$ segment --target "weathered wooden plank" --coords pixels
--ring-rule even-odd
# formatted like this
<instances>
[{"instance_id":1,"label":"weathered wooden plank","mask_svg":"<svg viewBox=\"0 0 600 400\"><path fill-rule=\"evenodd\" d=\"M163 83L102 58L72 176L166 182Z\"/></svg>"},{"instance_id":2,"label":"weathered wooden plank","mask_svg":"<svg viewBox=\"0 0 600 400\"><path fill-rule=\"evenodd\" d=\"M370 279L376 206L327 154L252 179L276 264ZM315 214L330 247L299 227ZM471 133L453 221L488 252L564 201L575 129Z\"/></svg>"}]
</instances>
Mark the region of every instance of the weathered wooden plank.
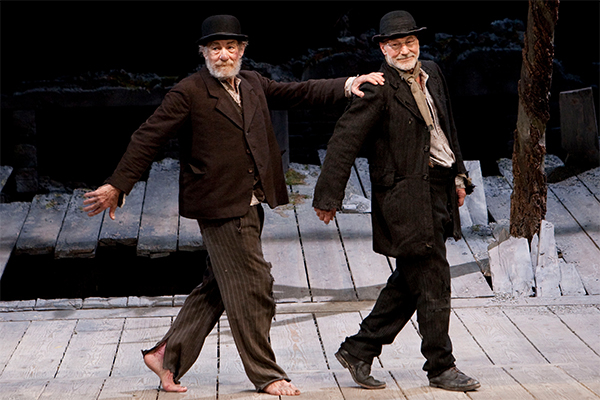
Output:
<instances>
[{"instance_id":1,"label":"weathered wooden plank","mask_svg":"<svg viewBox=\"0 0 600 400\"><path fill-rule=\"evenodd\" d=\"M0 166L0 192L2 191L9 178L12 173L13 169L13 167L9 166Z\"/></svg>"},{"instance_id":2,"label":"weathered wooden plank","mask_svg":"<svg viewBox=\"0 0 600 400\"><path fill-rule=\"evenodd\" d=\"M490 267L493 289L494 293L499 295L520 296L532 296L535 283L534 274L531 262L529 244L526 238L518 238L510 237L489 249Z\"/></svg>"},{"instance_id":3,"label":"weathered wooden plank","mask_svg":"<svg viewBox=\"0 0 600 400\"><path fill-rule=\"evenodd\" d=\"M492 234L492 231L489 227L474 226L466 228L462 228L462 232L463 238L467 244L484 275L485 276L491 276L490 270L488 248L491 243L494 242L494 238Z\"/></svg>"},{"instance_id":4,"label":"weathered wooden plank","mask_svg":"<svg viewBox=\"0 0 600 400\"><path fill-rule=\"evenodd\" d=\"M540 227L539 240L538 235L534 235L534 239L531 243L531 255L532 265L535 275L536 296L540 297L544 296L555 297L561 296L560 283L561 279L558 254L557 253L554 232L554 226L550 222L543 220Z\"/></svg>"},{"instance_id":5,"label":"weathered wooden plank","mask_svg":"<svg viewBox=\"0 0 600 400\"><path fill-rule=\"evenodd\" d=\"M67 400L96 400L102 388L105 378L97 378L73 379L55 379L51 380L38 400L52 400L56 399Z\"/></svg>"},{"instance_id":6,"label":"weathered wooden plank","mask_svg":"<svg viewBox=\"0 0 600 400\"><path fill-rule=\"evenodd\" d=\"M578 175L578 177L585 185L594 195L596 199L600 200L600 167L592 169Z\"/></svg>"},{"instance_id":7,"label":"weathered wooden plank","mask_svg":"<svg viewBox=\"0 0 600 400\"><path fill-rule=\"evenodd\" d=\"M38 399L50 381L46 380L33 380L2 381L0 379L0 400L19 400Z\"/></svg>"},{"instance_id":8,"label":"weathered wooden plank","mask_svg":"<svg viewBox=\"0 0 600 400\"><path fill-rule=\"evenodd\" d=\"M533 396L509 374L505 368L501 366L480 366L475 370L466 370L464 372L476 377L482 384L481 388L473 392L469 392L468 397L475 400L506 400L510 399L521 400L534 400ZM461 364L459 359L459 369Z\"/></svg>"},{"instance_id":9,"label":"weathered wooden plank","mask_svg":"<svg viewBox=\"0 0 600 400\"><path fill-rule=\"evenodd\" d=\"M371 391L360 388L352 379L349 372L340 365L335 355L346 336L350 336L358 332L361 319L360 314L356 312L348 313L316 314L317 324L318 326L329 367L334 374L341 390L346 400L355 400L368 398L374 400L401 399L406 399L386 370L382 369L381 365L377 359L374 362L372 368L372 374L375 378L385 381L387 385L385 389Z\"/></svg>"},{"instance_id":10,"label":"weathered wooden plank","mask_svg":"<svg viewBox=\"0 0 600 400\"><path fill-rule=\"evenodd\" d=\"M510 219L510 197L512 192L512 188L504 177L500 176L488 176L483 178L487 206L490 214L496 222Z\"/></svg>"},{"instance_id":11,"label":"weathered wooden plank","mask_svg":"<svg viewBox=\"0 0 600 400\"><path fill-rule=\"evenodd\" d=\"M140 376L110 377L106 379L101 392L97 400L106 400L127 399L132 398L138 400L156 400L158 393L158 381L155 375L147 374L148 375Z\"/></svg>"},{"instance_id":12,"label":"weathered wooden plank","mask_svg":"<svg viewBox=\"0 0 600 400\"><path fill-rule=\"evenodd\" d=\"M591 352L587 344L582 341L574 332L567 327L556 314L546 307L541 306L524 308L516 307L510 307L504 308L504 313L518 328L545 358L552 364L573 363L581 362L600 363L600 356Z\"/></svg>"},{"instance_id":13,"label":"weathered wooden plank","mask_svg":"<svg viewBox=\"0 0 600 400\"><path fill-rule=\"evenodd\" d=\"M59 367L65 351L72 336L76 321L72 320L54 320L52 321L33 321L28 328L17 348L10 359L1 376L2 380L47 379L53 379Z\"/></svg>"},{"instance_id":14,"label":"weathered wooden plank","mask_svg":"<svg viewBox=\"0 0 600 400\"><path fill-rule=\"evenodd\" d=\"M553 192L559 200L575 219L581 227L594 242L600 248L600 202L586 186L576 177L572 177L558 183L552 183L547 186Z\"/></svg>"},{"instance_id":15,"label":"weathered wooden plank","mask_svg":"<svg viewBox=\"0 0 600 400\"><path fill-rule=\"evenodd\" d=\"M310 293L295 214L293 205L286 205L273 210L267 206L263 206L265 213L265 221L262 236L262 246L265 259L272 264L271 273L275 280L273 289L275 298L278 302L302 302L311 301ZM292 196L292 202L298 205L307 200L297 196Z\"/></svg>"},{"instance_id":16,"label":"weathered wooden plank","mask_svg":"<svg viewBox=\"0 0 600 400\"><path fill-rule=\"evenodd\" d=\"M600 325L600 311L597 306L551 306L550 308L573 333L598 355L600 352L600 336L598 333L598 328Z\"/></svg>"},{"instance_id":17,"label":"weathered wooden plank","mask_svg":"<svg viewBox=\"0 0 600 400\"><path fill-rule=\"evenodd\" d=\"M139 256L160 257L165 256L177 250L177 244L179 221L178 197L179 165L179 160L165 159L153 164L148 178L139 234L137 252Z\"/></svg>"},{"instance_id":18,"label":"weathered wooden plank","mask_svg":"<svg viewBox=\"0 0 600 400\"><path fill-rule=\"evenodd\" d=\"M324 371L327 367L313 318L313 314L287 314L285 315L279 315L272 325L270 335L272 347L277 357L278 363L285 370L292 375L293 372Z\"/></svg>"},{"instance_id":19,"label":"weathered wooden plank","mask_svg":"<svg viewBox=\"0 0 600 400\"><path fill-rule=\"evenodd\" d=\"M454 310L457 315L495 365L510 365L547 364L547 362L537 350L530 342L506 316L501 309L495 308L462 308Z\"/></svg>"},{"instance_id":20,"label":"weathered wooden plank","mask_svg":"<svg viewBox=\"0 0 600 400\"><path fill-rule=\"evenodd\" d=\"M73 337L70 342L56 377L62 379L108 377L110 374L125 320L123 319L85 319L77 321Z\"/></svg>"},{"instance_id":21,"label":"weathered wooden plank","mask_svg":"<svg viewBox=\"0 0 600 400\"><path fill-rule=\"evenodd\" d=\"M592 87L577 90L561 92L559 96L561 131L561 142L562 148L566 150L570 156L595 167L600 164L600 152L598 134L598 128L594 104L594 96Z\"/></svg>"},{"instance_id":22,"label":"weathered wooden plank","mask_svg":"<svg viewBox=\"0 0 600 400\"><path fill-rule=\"evenodd\" d=\"M114 246L118 245L129 246L134 246L137 244L141 218L142 208L145 196L146 184L145 180L136 183L128 196L123 207L117 210L115 214L115 221L111 219L108 212L105 213L100 234L99 241L99 246Z\"/></svg>"},{"instance_id":23,"label":"weathered wooden plank","mask_svg":"<svg viewBox=\"0 0 600 400\"><path fill-rule=\"evenodd\" d=\"M583 400L592 399L596 400L598 397L588 389L583 386L560 368L558 366L545 364L537 366L533 369L531 366L519 365L514 365L507 369L508 373L530 393L537 399L552 400Z\"/></svg>"},{"instance_id":24,"label":"weathered wooden plank","mask_svg":"<svg viewBox=\"0 0 600 400\"><path fill-rule=\"evenodd\" d=\"M505 309L505 313L510 319L527 337L551 364L559 365L561 369L565 370L569 376L586 385L596 383L600 388L600 370L591 371L584 366L595 365L600 365L600 356L591 351L589 347L562 322L558 316L546 307L527 307L526 309L513 307Z\"/></svg>"},{"instance_id":25,"label":"weathered wooden plank","mask_svg":"<svg viewBox=\"0 0 600 400\"><path fill-rule=\"evenodd\" d=\"M375 300L386 283L392 271L388 260L385 256L373 252L371 219L370 215L360 214L349 214L339 213L336 217L339 227L345 251L359 300Z\"/></svg>"},{"instance_id":26,"label":"weathered wooden plank","mask_svg":"<svg viewBox=\"0 0 600 400\"><path fill-rule=\"evenodd\" d=\"M295 206L298 217L299 227L313 300L318 301L327 301L334 300L341 301L356 300L357 297L348 267L336 225L333 221L327 225L318 219L311 204L314 188L320 169L312 165L304 167L291 164L294 169L306 174L305 185L297 185L293 187L292 191L302 197L306 197L306 201Z\"/></svg>"},{"instance_id":27,"label":"weathered wooden plank","mask_svg":"<svg viewBox=\"0 0 600 400\"><path fill-rule=\"evenodd\" d=\"M54 251L56 243L68 205L71 195L56 193L44 195L36 195L33 199L29 213L26 219L16 244L15 254L26 254L37 255L50 254Z\"/></svg>"},{"instance_id":28,"label":"weathered wooden plank","mask_svg":"<svg viewBox=\"0 0 600 400\"><path fill-rule=\"evenodd\" d=\"M171 317L159 317L155 318L128 318L125 323L122 336L116 354L111 377L142 376L153 374L145 365L142 357L141 350L148 349L155 345L164 335L171 326ZM159 383L159 379L156 377L156 387Z\"/></svg>"},{"instance_id":29,"label":"weathered wooden plank","mask_svg":"<svg viewBox=\"0 0 600 400\"><path fill-rule=\"evenodd\" d=\"M0 203L0 225L2 228L0 231L0 278L1 278L14 248L30 208L30 203L18 202L14 203Z\"/></svg>"},{"instance_id":30,"label":"weathered wooden plank","mask_svg":"<svg viewBox=\"0 0 600 400\"><path fill-rule=\"evenodd\" d=\"M0 380L3 371L25 333L30 323L27 321L16 321L12 322L6 322L0 323L0 336L2 339L2 344L0 347Z\"/></svg>"},{"instance_id":31,"label":"weathered wooden plank","mask_svg":"<svg viewBox=\"0 0 600 400\"><path fill-rule=\"evenodd\" d=\"M571 215L557 199L553 193L549 190L547 205L547 220L554 224L555 228L555 238L559 251L566 262L574 264L582 279L582 281L588 294L600 294L600 250L585 232L581 228Z\"/></svg>"},{"instance_id":32,"label":"weathered wooden plank","mask_svg":"<svg viewBox=\"0 0 600 400\"><path fill-rule=\"evenodd\" d=\"M560 288L562 296L582 296L586 295L586 291L580 276L575 266L572 264L566 262L562 259L559 260L560 278Z\"/></svg>"},{"instance_id":33,"label":"weathered wooden plank","mask_svg":"<svg viewBox=\"0 0 600 400\"><path fill-rule=\"evenodd\" d=\"M488 213L485 193L482 174L479 160L474 161L464 161L467 170L470 178L475 187L472 193L466 197L464 205L468 208L473 224L480 225L488 225Z\"/></svg>"},{"instance_id":34,"label":"weathered wooden plank","mask_svg":"<svg viewBox=\"0 0 600 400\"><path fill-rule=\"evenodd\" d=\"M492 297L493 293L465 241L463 240L456 241L450 237L446 242L446 248L447 258L450 265L452 292L452 296L457 298L464 297Z\"/></svg>"},{"instance_id":35,"label":"weathered wooden plank","mask_svg":"<svg viewBox=\"0 0 600 400\"><path fill-rule=\"evenodd\" d=\"M203 241L199 226L197 220L187 218L180 216L179 224L178 247L178 251L194 251L205 250L206 248Z\"/></svg>"},{"instance_id":36,"label":"weathered wooden plank","mask_svg":"<svg viewBox=\"0 0 600 400\"><path fill-rule=\"evenodd\" d=\"M60 232L58 236L55 251L55 258L91 258L95 256L100 231L103 217L103 213L90 218L83 209L84 194L88 191L81 189L75 189L70 200L68 209Z\"/></svg>"},{"instance_id":37,"label":"weathered wooden plank","mask_svg":"<svg viewBox=\"0 0 600 400\"><path fill-rule=\"evenodd\" d=\"M279 365L284 369L295 384L307 398L318 400L333 399L344 399L332 375L328 369L312 314L279 315L272 327L270 335L272 345Z\"/></svg>"}]
</instances>

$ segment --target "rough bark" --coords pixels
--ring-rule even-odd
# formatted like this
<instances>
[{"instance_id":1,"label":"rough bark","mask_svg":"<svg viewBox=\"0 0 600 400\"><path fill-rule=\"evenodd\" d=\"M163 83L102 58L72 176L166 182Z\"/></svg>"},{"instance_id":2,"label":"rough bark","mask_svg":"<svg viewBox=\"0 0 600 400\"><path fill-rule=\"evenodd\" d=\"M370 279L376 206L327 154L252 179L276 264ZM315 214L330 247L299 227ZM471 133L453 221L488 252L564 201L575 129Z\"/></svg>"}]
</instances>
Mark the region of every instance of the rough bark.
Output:
<instances>
[{"instance_id":1,"label":"rough bark","mask_svg":"<svg viewBox=\"0 0 600 400\"><path fill-rule=\"evenodd\" d=\"M514 180L513 185L514 189L511 198L510 232L512 237L525 237L530 240L539 230L546 213L547 191L547 183L544 168L544 158L546 153L545 138L546 125L549 119L549 102L554 50L554 30L558 17L559 1L530 0L527 27L524 39L523 58L519 88L519 100L518 117L512 159Z\"/></svg>"}]
</instances>

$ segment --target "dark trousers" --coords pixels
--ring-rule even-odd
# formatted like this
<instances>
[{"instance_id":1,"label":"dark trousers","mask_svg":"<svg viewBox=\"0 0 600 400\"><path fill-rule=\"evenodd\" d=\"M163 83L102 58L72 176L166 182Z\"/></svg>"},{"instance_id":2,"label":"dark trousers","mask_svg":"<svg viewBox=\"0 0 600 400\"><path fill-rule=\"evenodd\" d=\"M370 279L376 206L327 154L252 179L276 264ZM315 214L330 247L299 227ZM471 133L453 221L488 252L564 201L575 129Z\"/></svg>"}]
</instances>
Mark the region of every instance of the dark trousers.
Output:
<instances>
[{"instance_id":1,"label":"dark trousers","mask_svg":"<svg viewBox=\"0 0 600 400\"><path fill-rule=\"evenodd\" d=\"M246 216L227 220L199 220L201 232L209 254L210 261L202 283L192 291L186 300L172 326L165 336L151 351L166 342L165 356L163 366L172 371L176 382L189 370L198 357L206 338L225 310L229 323L230 329L248 377L258 390L264 389L268 384L281 379L289 380L284 371L277 365L269 340L271 322L275 312L275 302L272 295L273 279L271 272L271 264L264 260L260 238L264 220L264 211L260 205L251 208Z\"/></svg>"},{"instance_id":2,"label":"dark trousers","mask_svg":"<svg viewBox=\"0 0 600 400\"><path fill-rule=\"evenodd\" d=\"M358 333L351 337L347 337L341 347L355 357L371 364L373 359L381 354L383 345L392 343L400 331L410 320L416 310L419 330L422 340L421 351L426 359L423 369L428 372L429 378L438 375L454 365L455 360L452 354L452 345L448 334L450 314L450 304L451 290L449 265L446 258L445 241L447 237L445 233L452 223L449 210L451 191L454 190L453 175L450 170L446 171L431 167L430 174L432 208L435 236L432 254L428 257L407 259L397 259L396 268L388 280L387 284L382 290L371 312L362 322Z\"/></svg>"}]
</instances>

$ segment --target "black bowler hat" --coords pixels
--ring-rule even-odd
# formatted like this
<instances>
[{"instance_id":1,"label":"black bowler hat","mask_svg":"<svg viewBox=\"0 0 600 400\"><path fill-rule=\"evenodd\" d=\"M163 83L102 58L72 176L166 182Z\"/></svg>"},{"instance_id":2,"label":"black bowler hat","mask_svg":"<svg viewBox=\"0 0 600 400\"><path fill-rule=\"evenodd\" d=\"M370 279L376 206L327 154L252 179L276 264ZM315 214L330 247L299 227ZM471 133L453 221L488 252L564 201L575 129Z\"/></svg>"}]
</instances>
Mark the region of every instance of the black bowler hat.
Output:
<instances>
[{"instance_id":1,"label":"black bowler hat","mask_svg":"<svg viewBox=\"0 0 600 400\"><path fill-rule=\"evenodd\" d=\"M236 17L229 15L215 15L205 19L202 24L202 37L198 39L197 44L204 45L214 40L229 39L233 39L241 41L245 41L248 40L248 36L241 33L241 26L239 21Z\"/></svg>"},{"instance_id":2,"label":"black bowler hat","mask_svg":"<svg viewBox=\"0 0 600 400\"><path fill-rule=\"evenodd\" d=\"M380 33L372 38L377 43L399 37L408 36L427 29L426 27L417 27L416 23L411 14L405 11L392 11L383 16L380 21Z\"/></svg>"}]
</instances>

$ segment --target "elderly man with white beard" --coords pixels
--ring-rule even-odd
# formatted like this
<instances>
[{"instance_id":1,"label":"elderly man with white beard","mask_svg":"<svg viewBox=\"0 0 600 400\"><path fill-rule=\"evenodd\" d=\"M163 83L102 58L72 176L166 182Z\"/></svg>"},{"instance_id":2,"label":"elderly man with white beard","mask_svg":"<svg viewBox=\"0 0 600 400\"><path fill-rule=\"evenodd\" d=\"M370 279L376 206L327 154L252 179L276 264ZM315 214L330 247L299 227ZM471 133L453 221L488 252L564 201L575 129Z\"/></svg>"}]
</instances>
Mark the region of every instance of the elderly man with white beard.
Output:
<instances>
[{"instance_id":1,"label":"elderly man with white beard","mask_svg":"<svg viewBox=\"0 0 600 400\"><path fill-rule=\"evenodd\" d=\"M458 207L462 205L467 192L472 189L462 159L445 80L438 66L432 61L420 61L419 36L424 29L417 26L412 16L407 11L392 11L380 20L380 34L373 37L385 57L381 70L387 83L381 86L363 85L364 97L354 99L336 125L315 190L313 205L319 218L326 223L331 221L340 207L352 165L361 148L367 148L372 188L373 249L377 252L396 259L396 268L381 291L371 312L362 322L358 333L345 339L336 355L339 362L349 370L355 382L366 389L382 389L387 385L370 375L373 359L381 354L383 345L390 344L416 311L422 341L421 350L426 359L423 369L428 373L429 385L449 390L466 391L478 389L481 383L457 370L448 331L450 316L450 270L445 251L446 237L461 238Z\"/></svg>"},{"instance_id":2,"label":"elderly man with white beard","mask_svg":"<svg viewBox=\"0 0 600 400\"><path fill-rule=\"evenodd\" d=\"M109 216L114 219L116 209L150 165L161 146L174 136L178 136L180 145L180 215L197 220L210 258L202 283L189 295L168 332L153 348L142 352L147 366L160 377L162 389L172 392L183 392L187 390L178 380L194 365L205 340L225 310L234 340L248 377L258 391L274 395L299 395L299 391L276 361L268 337L275 310L275 302L272 295L273 280L270 263L264 260L260 238L264 220L263 202L272 208L289 202L282 165L281 152L276 140L269 114L269 108L284 109L295 107L321 107L345 102L351 94L364 95L359 89L362 83L383 84L382 74L376 73L355 77L288 83L275 82L252 71L240 71L242 57L245 51L248 37L242 33L238 19L229 15L218 15L207 18L202 25L202 36L198 42L207 67L177 83L151 117L133 133L129 146L111 177L98 189L86 195L85 209L91 217L109 208ZM186 267L174 265L169 273L179 273L184 280Z\"/></svg>"}]
</instances>

